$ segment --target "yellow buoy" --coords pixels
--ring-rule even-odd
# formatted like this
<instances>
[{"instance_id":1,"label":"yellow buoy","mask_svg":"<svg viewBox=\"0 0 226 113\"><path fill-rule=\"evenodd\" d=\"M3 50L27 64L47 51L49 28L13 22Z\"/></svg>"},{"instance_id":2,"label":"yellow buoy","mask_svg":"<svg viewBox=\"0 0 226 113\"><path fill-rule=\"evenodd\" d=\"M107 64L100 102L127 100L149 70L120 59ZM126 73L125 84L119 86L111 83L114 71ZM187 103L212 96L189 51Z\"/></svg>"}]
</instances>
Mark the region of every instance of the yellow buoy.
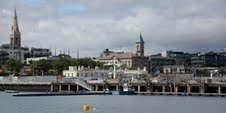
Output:
<instances>
[{"instance_id":1,"label":"yellow buoy","mask_svg":"<svg viewBox=\"0 0 226 113\"><path fill-rule=\"evenodd\" d=\"M90 107L89 105L83 105L83 109L84 111L88 111Z\"/></svg>"}]
</instances>

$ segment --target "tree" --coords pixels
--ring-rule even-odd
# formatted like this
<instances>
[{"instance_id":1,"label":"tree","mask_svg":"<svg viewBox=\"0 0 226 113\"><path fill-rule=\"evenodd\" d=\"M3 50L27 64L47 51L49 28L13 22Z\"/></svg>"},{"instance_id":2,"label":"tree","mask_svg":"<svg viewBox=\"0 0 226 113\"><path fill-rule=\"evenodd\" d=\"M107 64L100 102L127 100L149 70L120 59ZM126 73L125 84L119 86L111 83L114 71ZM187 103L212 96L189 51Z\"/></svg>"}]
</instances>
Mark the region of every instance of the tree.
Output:
<instances>
[{"instance_id":1,"label":"tree","mask_svg":"<svg viewBox=\"0 0 226 113\"><path fill-rule=\"evenodd\" d=\"M104 65L104 63L98 61L97 63L96 61L96 66L97 66L101 69L103 69Z\"/></svg>"},{"instance_id":2,"label":"tree","mask_svg":"<svg viewBox=\"0 0 226 113\"><path fill-rule=\"evenodd\" d=\"M0 65L0 76L5 75L5 72L3 68L2 69L2 65Z\"/></svg>"},{"instance_id":3,"label":"tree","mask_svg":"<svg viewBox=\"0 0 226 113\"><path fill-rule=\"evenodd\" d=\"M54 62L54 67L53 65L54 69L55 69L59 72L57 73L62 73L63 70L68 68L68 67L70 64L70 60L66 58L61 57Z\"/></svg>"},{"instance_id":4,"label":"tree","mask_svg":"<svg viewBox=\"0 0 226 113\"><path fill-rule=\"evenodd\" d=\"M40 60L35 62L34 65L35 63L35 69L39 72L37 73L42 73L43 74L47 72L48 72L48 70L52 68L52 67L51 63L47 60L46 59L42 59Z\"/></svg>"},{"instance_id":5,"label":"tree","mask_svg":"<svg viewBox=\"0 0 226 113\"><path fill-rule=\"evenodd\" d=\"M92 60L88 59L79 59L77 60L70 60L70 66L81 66L88 67L89 66L91 68L95 68L97 65L100 69L101 68L103 67L103 63L99 62L96 62Z\"/></svg>"},{"instance_id":6,"label":"tree","mask_svg":"<svg viewBox=\"0 0 226 113\"><path fill-rule=\"evenodd\" d=\"M6 62L6 66L7 70L11 71L11 73L15 72L17 75L19 73L22 66L22 64L20 62L13 59L8 59Z\"/></svg>"},{"instance_id":7,"label":"tree","mask_svg":"<svg viewBox=\"0 0 226 113\"><path fill-rule=\"evenodd\" d=\"M127 65L125 64L123 64L119 67L123 70L128 69Z\"/></svg>"}]
</instances>

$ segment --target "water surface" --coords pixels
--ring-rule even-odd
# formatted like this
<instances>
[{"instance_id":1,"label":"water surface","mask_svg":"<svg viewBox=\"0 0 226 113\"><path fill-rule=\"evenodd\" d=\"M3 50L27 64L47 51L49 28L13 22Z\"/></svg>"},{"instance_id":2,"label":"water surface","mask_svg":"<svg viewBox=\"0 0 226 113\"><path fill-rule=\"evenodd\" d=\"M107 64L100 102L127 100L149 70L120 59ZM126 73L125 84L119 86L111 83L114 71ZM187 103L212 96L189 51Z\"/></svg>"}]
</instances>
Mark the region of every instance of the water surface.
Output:
<instances>
[{"instance_id":1,"label":"water surface","mask_svg":"<svg viewBox=\"0 0 226 113\"><path fill-rule=\"evenodd\" d=\"M98 96L63 96L29 97L14 97L9 94L3 93L5 92L0 92L0 113L226 113L226 97L200 97L178 96L109 96L102 96L104 95ZM83 111L81 107L85 104L90 105L90 111Z\"/></svg>"}]
</instances>

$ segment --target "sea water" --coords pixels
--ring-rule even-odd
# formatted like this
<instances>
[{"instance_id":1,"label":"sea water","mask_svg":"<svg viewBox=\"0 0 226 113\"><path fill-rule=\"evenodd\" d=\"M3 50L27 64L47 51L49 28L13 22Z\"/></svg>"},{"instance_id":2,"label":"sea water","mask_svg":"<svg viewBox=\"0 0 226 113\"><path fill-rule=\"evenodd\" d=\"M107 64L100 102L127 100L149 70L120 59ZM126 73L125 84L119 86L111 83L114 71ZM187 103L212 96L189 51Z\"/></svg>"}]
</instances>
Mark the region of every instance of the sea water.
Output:
<instances>
[{"instance_id":1,"label":"sea water","mask_svg":"<svg viewBox=\"0 0 226 113\"><path fill-rule=\"evenodd\" d=\"M14 97L10 94L5 93L0 91L0 113L226 113L226 97L202 97L180 96L127 96L107 95L103 95L97 96L99 95L91 96L93 95L81 96L53 96L31 97ZM90 111L83 111L83 105L90 105Z\"/></svg>"}]
</instances>

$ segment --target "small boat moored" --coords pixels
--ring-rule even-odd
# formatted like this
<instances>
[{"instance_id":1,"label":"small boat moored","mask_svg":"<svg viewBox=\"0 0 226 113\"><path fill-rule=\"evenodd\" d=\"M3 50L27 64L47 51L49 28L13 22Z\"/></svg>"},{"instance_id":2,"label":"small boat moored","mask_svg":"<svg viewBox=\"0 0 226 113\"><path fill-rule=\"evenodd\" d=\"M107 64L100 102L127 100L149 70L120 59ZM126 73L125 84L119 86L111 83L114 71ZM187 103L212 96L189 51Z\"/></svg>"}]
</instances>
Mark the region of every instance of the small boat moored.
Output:
<instances>
[{"instance_id":1,"label":"small boat moored","mask_svg":"<svg viewBox=\"0 0 226 113\"><path fill-rule=\"evenodd\" d=\"M124 83L123 86L123 91L112 91L112 95L133 95L134 94L134 90L132 89L131 85L127 84L129 83Z\"/></svg>"},{"instance_id":2,"label":"small boat moored","mask_svg":"<svg viewBox=\"0 0 226 113\"><path fill-rule=\"evenodd\" d=\"M5 93L19 93L19 90L5 90Z\"/></svg>"}]
</instances>

